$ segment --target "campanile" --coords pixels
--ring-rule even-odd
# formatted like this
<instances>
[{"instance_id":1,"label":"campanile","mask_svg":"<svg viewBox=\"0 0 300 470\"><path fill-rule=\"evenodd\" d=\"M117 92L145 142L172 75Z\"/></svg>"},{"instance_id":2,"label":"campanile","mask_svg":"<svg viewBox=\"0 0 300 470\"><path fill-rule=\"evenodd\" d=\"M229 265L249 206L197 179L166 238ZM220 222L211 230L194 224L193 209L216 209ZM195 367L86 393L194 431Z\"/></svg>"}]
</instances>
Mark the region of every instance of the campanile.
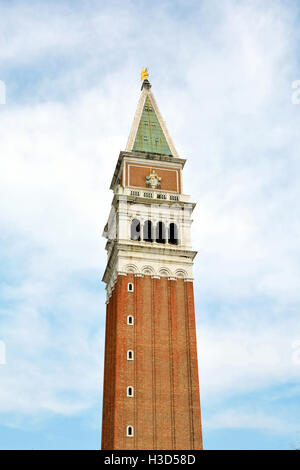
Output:
<instances>
[{"instance_id":1,"label":"campanile","mask_svg":"<svg viewBox=\"0 0 300 470\"><path fill-rule=\"evenodd\" d=\"M106 247L108 258L103 280L106 284L107 297L102 433L102 449L190 450L202 448L202 440L192 268L196 252L192 250L190 234L194 204L187 195L183 194L182 171L186 161L178 156L152 92L147 70L143 69L141 95L125 151L120 152L110 188L113 192L112 208L104 232L107 242Z\"/></svg>"}]
</instances>

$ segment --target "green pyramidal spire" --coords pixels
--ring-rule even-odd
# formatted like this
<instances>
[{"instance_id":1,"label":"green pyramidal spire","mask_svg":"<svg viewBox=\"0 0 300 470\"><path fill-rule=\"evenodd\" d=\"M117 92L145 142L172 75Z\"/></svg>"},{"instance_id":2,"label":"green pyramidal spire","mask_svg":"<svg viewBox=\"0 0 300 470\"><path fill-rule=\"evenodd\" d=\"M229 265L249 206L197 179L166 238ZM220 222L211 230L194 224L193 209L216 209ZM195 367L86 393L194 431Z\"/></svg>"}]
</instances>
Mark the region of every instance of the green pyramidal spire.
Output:
<instances>
[{"instance_id":1,"label":"green pyramidal spire","mask_svg":"<svg viewBox=\"0 0 300 470\"><path fill-rule=\"evenodd\" d=\"M139 124L134 143L132 150L135 151L140 151L153 153L167 155L172 155L172 154L158 119L148 96L147 95L144 105Z\"/></svg>"},{"instance_id":2,"label":"green pyramidal spire","mask_svg":"<svg viewBox=\"0 0 300 470\"><path fill-rule=\"evenodd\" d=\"M143 68L141 75L141 79L143 82L141 89L141 94L126 147L126 151L143 152L157 154L179 158L178 155L161 114L151 89L151 85L148 79L148 68Z\"/></svg>"}]
</instances>

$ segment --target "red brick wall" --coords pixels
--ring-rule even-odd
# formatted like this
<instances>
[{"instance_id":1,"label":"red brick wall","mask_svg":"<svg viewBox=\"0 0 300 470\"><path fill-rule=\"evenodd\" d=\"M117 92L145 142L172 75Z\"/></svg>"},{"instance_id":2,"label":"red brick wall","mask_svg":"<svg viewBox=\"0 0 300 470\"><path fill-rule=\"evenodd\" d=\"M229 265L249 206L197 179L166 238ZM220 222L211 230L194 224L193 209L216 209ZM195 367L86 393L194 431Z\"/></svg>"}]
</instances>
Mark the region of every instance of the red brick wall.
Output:
<instances>
[{"instance_id":1,"label":"red brick wall","mask_svg":"<svg viewBox=\"0 0 300 470\"><path fill-rule=\"evenodd\" d=\"M202 444L200 406L193 287L192 283L180 279L173 281L166 278L153 279L149 276L135 277L131 274L126 276L119 276L113 293L107 306L103 412L102 437L102 449L202 449ZM134 438L126 437L126 425L134 425ZM130 398L125 395L129 385L134 386L134 397ZM134 361L127 361L127 349L134 350ZM130 314L134 315L134 326L127 326L127 317ZM127 292L127 282L134 282L134 292Z\"/></svg>"},{"instance_id":2,"label":"red brick wall","mask_svg":"<svg viewBox=\"0 0 300 470\"><path fill-rule=\"evenodd\" d=\"M125 186L135 187L140 188L147 188L146 183L146 176L150 175L151 170L155 170L158 175L162 178L161 183L161 187L159 188L163 191L169 191L181 193L181 173L179 169L169 169L165 167L161 166L147 166L147 165L128 163L128 161L125 165Z\"/></svg>"}]
</instances>

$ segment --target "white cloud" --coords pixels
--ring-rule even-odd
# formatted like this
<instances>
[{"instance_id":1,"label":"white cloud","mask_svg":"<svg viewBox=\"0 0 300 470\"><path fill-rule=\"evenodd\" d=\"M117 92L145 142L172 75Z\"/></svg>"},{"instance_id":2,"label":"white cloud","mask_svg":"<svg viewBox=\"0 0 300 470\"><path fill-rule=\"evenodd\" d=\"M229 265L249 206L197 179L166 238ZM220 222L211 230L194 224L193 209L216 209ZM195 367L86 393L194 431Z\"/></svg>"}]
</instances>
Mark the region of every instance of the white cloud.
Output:
<instances>
[{"instance_id":1,"label":"white cloud","mask_svg":"<svg viewBox=\"0 0 300 470\"><path fill-rule=\"evenodd\" d=\"M293 339L300 337L299 321L288 319L285 322L283 318L275 320L270 316L268 311L259 311L261 319L255 310L246 314L241 310L223 311L223 317L218 319L209 326L203 322L198 324L198 347L200 374L200 382L202 399L206 404L219 402L225 399L268 387L290 383L298 383L300 375L300 368L293 360ZM199 316L204 312L199 311ZM236 314L236 320L232 319Z\"/></svg>"},{"instance_id":2,"label":"white cloud","mask_svg":"<svg viewBox=\"0 0 300 470\"><path fill-rule=\"evenodd\" d=\"M263 431L267 431L273 434L289 434L299 432L299 427L297 422L291 422L290 420L257 412L250 413L246 411L242 410L230 409L215 415L208 424L208 429L253 429Z\"/></svg>"}]
</instances>

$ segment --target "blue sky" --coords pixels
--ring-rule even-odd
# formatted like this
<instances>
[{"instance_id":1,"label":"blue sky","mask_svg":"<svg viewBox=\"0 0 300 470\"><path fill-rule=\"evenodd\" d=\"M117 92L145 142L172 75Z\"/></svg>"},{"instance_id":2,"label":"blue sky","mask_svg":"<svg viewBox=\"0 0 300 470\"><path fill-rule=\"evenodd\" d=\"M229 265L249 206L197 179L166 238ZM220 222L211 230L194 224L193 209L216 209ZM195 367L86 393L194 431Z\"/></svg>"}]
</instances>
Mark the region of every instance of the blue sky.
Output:
<instances>
[{"instance_id":1,"label":"blue sky","mask_svg":"<svg viewBox=\"0 0 300 470\"><path fill-rule=\"evenodd\" d=\"M0 449L100 448L105 302L105 291L101 279L106 260L102 230L109 212L111 197L109 186L119 151L125 147L140 92L139 74L142 66L149 66L152 88L180 156L188 159L184 174L184 190L197 204L194 215L193 244L199 252L195 264L195 289L204 443L206 449L293 449L300 445L300 319L300 232L299 146L300 106L294 103L292 83L300 79L299 46L300 7L297 1L140 1L0 1L0 78L6 85L6 105L0 105L0 355Z\"/></svg>"}]
</instances>

